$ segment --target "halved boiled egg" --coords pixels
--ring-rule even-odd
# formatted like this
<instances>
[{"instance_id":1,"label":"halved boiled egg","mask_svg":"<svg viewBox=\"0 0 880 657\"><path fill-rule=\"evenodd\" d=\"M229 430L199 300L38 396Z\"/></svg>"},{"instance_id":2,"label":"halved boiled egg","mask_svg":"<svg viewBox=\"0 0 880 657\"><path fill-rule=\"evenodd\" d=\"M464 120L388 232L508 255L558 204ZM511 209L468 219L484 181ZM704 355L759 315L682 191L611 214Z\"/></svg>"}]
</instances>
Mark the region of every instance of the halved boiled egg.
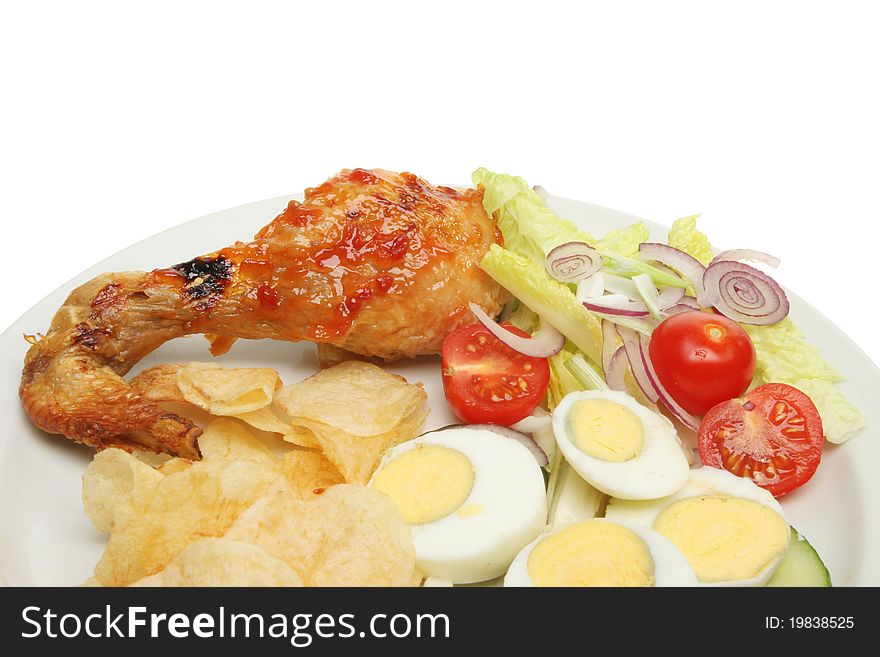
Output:
<instances>
[{"instance_id":1,"label":"halved boiled egg","mask_svg":"<svg viewBox=\"0 0 880 657\"><path fill-rule=\"evenodd\" d=\"M721 469L703 467L691 471L688 481L683 488L669 497L649 502L611 499L606 510L606 517L612 520L649 527L662 534L678 547L691 564L701 584L716 586L762 586L769 580L787 550L790 536L789 525L779 504L772 495L752 482Z\"/></svg>"},{"instance_id":2,"label":"halved boiled egg","mask_svg":"<svg viewBox=\"0 0 880 657\"><path fill-rule=\"evenodd\" d=\"M687 480L689 467L679 439L671 422L665 417L642 406L627 394L615 391L578 391L565 396L553 413L553 430L558 446L573 469L593 487L614 497L625 499L654 499L668 496L682 487Z\"/></svg>"},{"instance_id":3,"label":"halved boiled egg","mask_svg":"<svg viewBox=\"0 0 880 657\"><path fill-rule=\"evenodd\" d=\"M503 584L508 587L559 586L628 586L696 586L697 579L687 560L668 539L649 529L627 523L613 522L606 519L592 519L569 525L551 533L543 534L523 549L512 562Z\"/></svg>"},{"instance_id":4,"label":"halved boiled egg","mask_svg":"<svg viewBox=\"0 0 880 657\"><path fill-rule=\"evenodd\" d=\"M484 429L454 428L429 433L397 446L385 457L368 485L386 493L397 506L411 528L418 566L427 576L445 579L455 583L474 583L494 578L504 573L517 552L544 529L547 512L546 493L541 469L532 453L519 442Z\"/></svg>"}]
</instances>

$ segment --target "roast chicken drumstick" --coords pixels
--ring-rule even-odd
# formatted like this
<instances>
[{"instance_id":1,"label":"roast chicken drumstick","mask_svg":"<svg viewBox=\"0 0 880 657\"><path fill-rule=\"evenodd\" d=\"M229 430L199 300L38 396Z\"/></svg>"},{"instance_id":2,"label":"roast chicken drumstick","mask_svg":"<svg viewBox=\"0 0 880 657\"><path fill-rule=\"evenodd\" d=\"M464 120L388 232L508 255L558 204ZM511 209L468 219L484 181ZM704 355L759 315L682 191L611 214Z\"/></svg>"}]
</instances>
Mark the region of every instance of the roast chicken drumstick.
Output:
<instances>
[{"instance_id":1,"label":"roast chicken drumstick","mask_svg":"<svg viewBox=\"0 0 880 657\"><path fill-rule=\"evenodd\" d=\"M237 244L180 264L152 271L103 274L74 290L55 315L46 336L31 337L20 386L21 404L39 428L97 448L147 449L189 458L199 458L196 440L201 431L189 419L170 412L141 396L122 378L136 362L168 340L188 334L210 334L217 354L235 338L270 338L289 341L308 340L384 360L438 353L445 335L459 326L474 321L466 305L470 300L497 314L507 294L477 266L491 244L501 240L499 230L482 208L482 191L433 186L413 174L356 169L343 171L316 188L306 189L304 203L293 201L250 242Z\"/></svg>"}]
</instances>

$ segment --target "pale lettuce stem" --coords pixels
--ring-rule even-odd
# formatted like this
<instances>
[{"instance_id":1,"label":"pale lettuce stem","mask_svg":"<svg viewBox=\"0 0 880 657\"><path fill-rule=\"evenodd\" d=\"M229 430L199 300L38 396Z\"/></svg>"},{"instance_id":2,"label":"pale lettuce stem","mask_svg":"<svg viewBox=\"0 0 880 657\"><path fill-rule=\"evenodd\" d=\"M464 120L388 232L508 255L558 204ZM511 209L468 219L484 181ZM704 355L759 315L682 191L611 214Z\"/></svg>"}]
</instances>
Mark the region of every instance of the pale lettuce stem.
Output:
<instances>
[{"instance_id":1,"label":"pale lettuce stem","mask_svg":"<svg viewBox=\"0 0 880 657\"><path fill-rule=\"evenodd\" d=\"M578 353L565 360L564 365L585 389L592 390L609 390L609 387L601 375L593 368L588 363L582 354Z\"/></svg>"},{"instance_id":2,"label":"pale lettuce stem","mask_svg":"<svg viewBox=\"0 0 880 657\"><path fill-rule=\"evenodd\" d=\"M678 277L658 269L647 263L631 258L602 250L601 255L611 261L619 267L618 272L643 273L649 275L656 285L661 286L669 286L685 288L689 287L690 283Z\"/></svg>"}]
</instances>

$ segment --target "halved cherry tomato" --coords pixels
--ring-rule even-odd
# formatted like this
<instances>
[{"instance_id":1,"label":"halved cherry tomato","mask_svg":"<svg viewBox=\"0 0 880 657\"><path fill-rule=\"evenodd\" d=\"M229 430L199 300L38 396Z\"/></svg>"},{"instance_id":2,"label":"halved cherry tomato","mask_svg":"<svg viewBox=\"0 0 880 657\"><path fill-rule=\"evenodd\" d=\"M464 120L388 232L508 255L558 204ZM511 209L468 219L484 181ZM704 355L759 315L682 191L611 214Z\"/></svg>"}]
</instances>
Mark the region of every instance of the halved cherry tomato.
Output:
<instances>
[{"instance_id":1,"label":"halved cherry tomato","mask_svg":"<svg viewBox=\"0 0 880 657\"><path fill-rule=\"evenodd\" d=\"M730 400L713 407L703 418L699 428L698 447L700 457L704 465L725 469L737 475L748 478L778 497L798 488L812 477L820 463L824 437L821 419L813 401L798 389L782 383L772 383L758 387L741 399Z\"/></svg>"},{"instance_id":2,"label":"halved cherry tomato","mask_svg":"<svg viewBox=\"0 0 880 657\"><path fill-rule=\"evenodd\" d=\"M663 321L652 333L649 348L650 358L661 384L678 403L691 414L701 416L716 404L741 396L748 388L754 375L756 363L755 349L748 335L738 324L723 316L699 311L675 314Z\"/></svg>"},{"instance_id":3,"label":"halved cherry tomato","mask_svg":"<svg viewBox=\"0 0 880 657\"><path fill-rule=\"evenodd\" d=\"M549 382L550 372L547 359L527 356L512 349L499 340L479 323L457 329L447 336L442 347L442 376L446 398L454 413L465 422L477 424L487 423L507 425L517 422L530 414L542 400ZM528 337L527 333L509 324L501 325L522 337Z\"/></svg>"}]
</instances>

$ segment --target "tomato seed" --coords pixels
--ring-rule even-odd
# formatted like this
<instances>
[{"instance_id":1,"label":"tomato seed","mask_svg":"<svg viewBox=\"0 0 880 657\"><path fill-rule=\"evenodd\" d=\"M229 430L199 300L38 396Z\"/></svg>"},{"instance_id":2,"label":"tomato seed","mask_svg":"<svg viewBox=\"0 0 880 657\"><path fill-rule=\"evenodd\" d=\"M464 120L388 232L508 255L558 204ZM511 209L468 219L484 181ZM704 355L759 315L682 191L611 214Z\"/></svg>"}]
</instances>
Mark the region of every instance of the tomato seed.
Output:
<instances>
[{"instance_id":1,"label":"tomato seed","mask_svg":"<svg viewBox=\"0 0 880 657\"><path fill-rule=\"evenodd\" d=\"M803 438L806 434L806 432L803 428L787 426L780 430L783 435L790 438Z\"/></svg>"},{"instance_id":2,"label":"tomato seed","mask_svg":"<svg viewBox=\"0 0 880 657\"><path fill-rule=\"evenodd\" d=\"M773 461L777 468L781 470L785 471L790 469L792 464L791 460L784 452L780 452L774 457Z\"/></svg>"},{"instance_id":3,"label":"tomato seed","mask_svg":"<svg viewBox=\"0 0 880 657\"><path fill-rule=\"evenodd\" d=\"M741 476L743 468L743 464L745 459L743 455L739 454L732 460L728 461L728 470L733 473Z\"/></svg>"},{"instance_id":4,"label":"tomato seed","mask_svg":"<svg viewBox=\"0 0 880 657\"><path fill-rule=\"evenodd\" d=\"M783 422L786 418L788 414L788 409L787 405L780 401L777 401L774 405L771 420L777 426Z\"/></svg>"}]
</instances>

